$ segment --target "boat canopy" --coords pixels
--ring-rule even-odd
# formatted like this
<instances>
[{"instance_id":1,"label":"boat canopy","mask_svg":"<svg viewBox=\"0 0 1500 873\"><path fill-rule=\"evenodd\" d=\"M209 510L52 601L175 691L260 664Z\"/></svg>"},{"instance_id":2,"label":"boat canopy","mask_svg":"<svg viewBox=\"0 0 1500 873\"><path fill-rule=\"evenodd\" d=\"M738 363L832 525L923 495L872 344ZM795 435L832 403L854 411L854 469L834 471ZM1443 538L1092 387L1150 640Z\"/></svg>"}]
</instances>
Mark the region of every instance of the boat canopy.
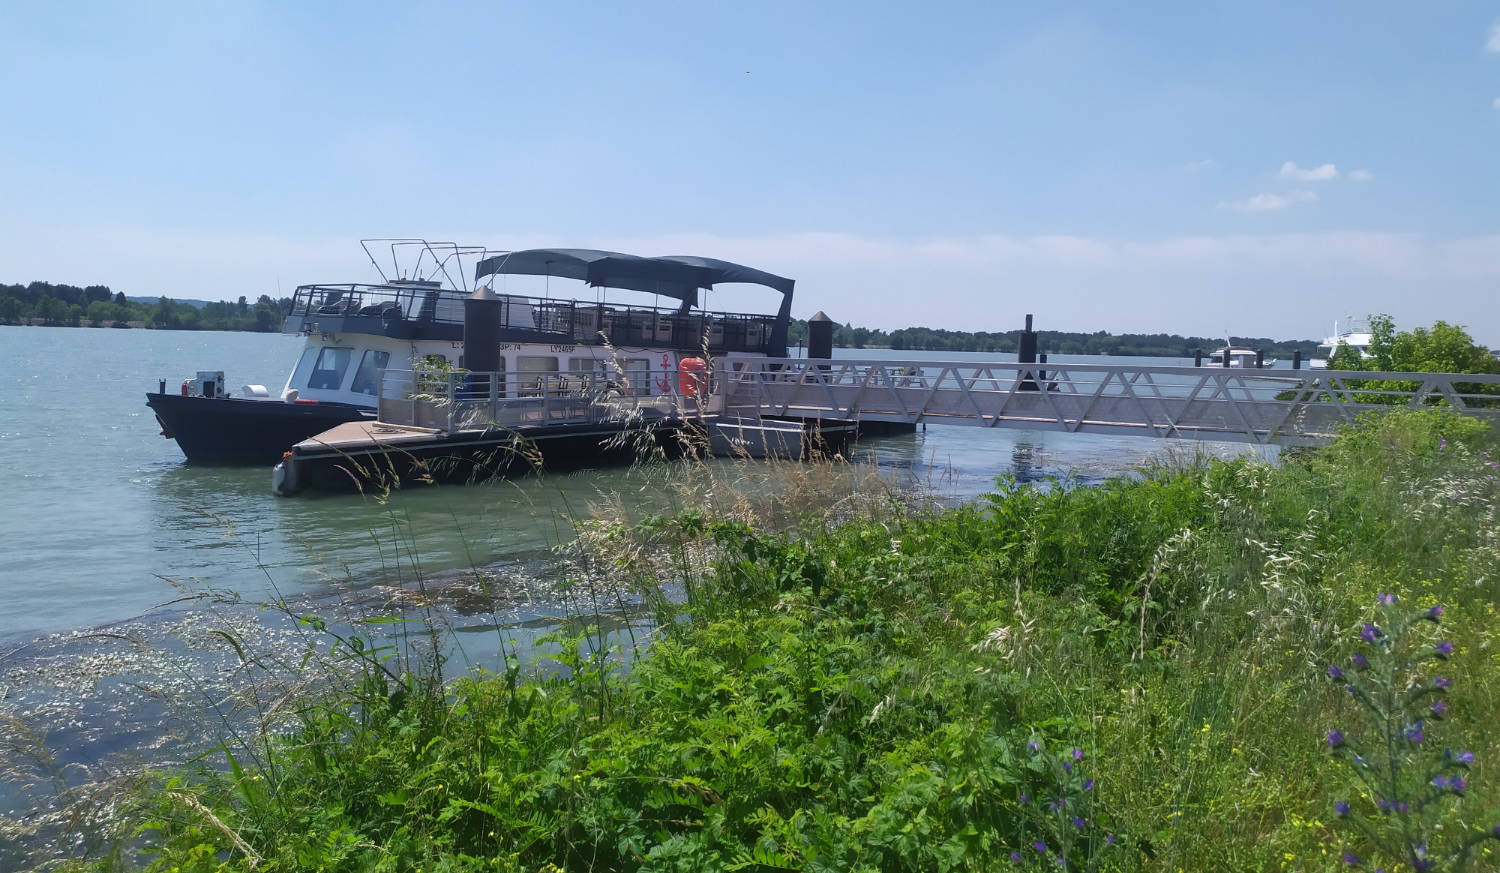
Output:
<instances>
[{"instance_id":1,"label":"boat canopy","mask_svg":"<svg viewBox=\"0 0 1500 873\"><path fill-rule=\"evenodd\" d=\"M649 258L601 250L560 248L525 250L501 254L483 259L476 266L475 281L497 274L543 275L581 280L592 286L617 288L671 296L690 305L697 303L699 289L710 289L721 283L740 283L759 284L781 292L789 299L795 284L793 280L722 260L692 256L673 256Z\"/></svg>"}]
</instances>

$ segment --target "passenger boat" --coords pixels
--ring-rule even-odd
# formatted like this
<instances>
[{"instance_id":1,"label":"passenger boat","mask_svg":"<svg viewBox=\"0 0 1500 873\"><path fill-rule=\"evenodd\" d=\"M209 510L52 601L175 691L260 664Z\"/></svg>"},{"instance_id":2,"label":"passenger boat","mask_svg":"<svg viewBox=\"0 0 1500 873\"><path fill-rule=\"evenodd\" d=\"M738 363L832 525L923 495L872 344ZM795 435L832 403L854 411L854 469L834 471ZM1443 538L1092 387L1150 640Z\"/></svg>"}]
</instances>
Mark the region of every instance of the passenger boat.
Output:
<instances>
[{"instance_id":1,"label":"passenger boat","mask_svg":"<svg viewBox=\"0 0 1500 873\"><path fill-rule=\"evenodd\" d=\"M1373 335L1365 324L1352 321L1341 331L1338 321L1334 322L1334 332L1320 344L1309 362L1310 369L1327 369L1330 360L1341 346L1348 346L1358 353L1363 360L1372 360L1374 356L1369 350L1373 340Z\"/></svg>"},{"instance_id":2,"label":"passenger boat","mask_svg":"<svg viewBox=\"0 0 1500 873\"><path fill-rule=\"evenodd\" d=\"M1211 352L1208 359L1208 366L1238 368L1272 367L1276 362L1276 358L1265 358L1258 360L1260 354L1258 350L1247 347L1227 345Z\"/></svg>"},{"instance_id":3,"label":"passenger boat","mask_svg":"<svg viewBox=\"0 0 1500 873\"><path fill-rule=\"evenodd\" d=\"M249 384L237 396L226 391L222 371L201 371L173 394L164 382L146 398L163 428L192 462L272 464L295 444L345 422L376 418L383 371L438 367L465 368L465 301L470 295L466 261L474 264L473 290L520 277L539 277L544 283L541 297L499 292L499 323L489 326L496 348L486 351L483 371L525 373L527 378L611 377L635 397L672 393L682 359L727 353L785 356L794 280L721 260L693 256L643 257L590 249L539 249L509 252L419 240L365 240L361 243L382 281L370 284L313 284L297 287L282 332L305 336L304 349L278 395ZM760 285L781 293L774 315L706 311L699 306L700 292L736 282ZM594 300L553 297L549 279L576 279L594 291ZM499 380L500 396L524 397L530 388L520 379ZM391 247L390 274L371 250L372 243ZM608 299L611 292L631 292L635 302ZM676 306L654 306L665 296Z\"/></svg>"}]
</instances>

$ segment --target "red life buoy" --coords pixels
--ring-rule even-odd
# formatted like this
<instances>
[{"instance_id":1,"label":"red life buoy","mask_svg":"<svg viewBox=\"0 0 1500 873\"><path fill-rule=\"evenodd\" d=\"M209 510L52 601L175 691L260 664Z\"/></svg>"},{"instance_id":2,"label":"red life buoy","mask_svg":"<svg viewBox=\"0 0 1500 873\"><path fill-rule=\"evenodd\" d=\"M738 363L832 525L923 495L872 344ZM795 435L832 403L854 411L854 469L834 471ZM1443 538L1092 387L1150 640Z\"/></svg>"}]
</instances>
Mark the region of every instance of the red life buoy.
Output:
<instances>
[{"instance_id":1,"label":"red life buoy","mask_svg":"<svg viewBox=\"0 0 1500 873\"><path fill-rule=\"evenodd\" d=\"M684 396L695 397L705 390L707 363L704 359L696 357L684 357L679 362L678 391Z\"/></svg>"}]
</instances>

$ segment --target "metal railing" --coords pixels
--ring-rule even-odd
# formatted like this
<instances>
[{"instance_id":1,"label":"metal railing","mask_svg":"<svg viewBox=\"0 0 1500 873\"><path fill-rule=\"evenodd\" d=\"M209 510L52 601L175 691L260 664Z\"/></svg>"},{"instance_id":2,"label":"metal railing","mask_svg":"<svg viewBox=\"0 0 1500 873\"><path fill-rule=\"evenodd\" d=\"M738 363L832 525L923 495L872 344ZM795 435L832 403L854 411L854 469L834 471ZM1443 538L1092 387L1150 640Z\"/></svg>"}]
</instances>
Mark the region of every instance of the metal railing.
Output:
<instances>
[{"instance_id":1,"label":"metal railing","mask_svg":"<svg viewBox=\"0 0 1500 873\"><path fill-rule=\"evenodd\" d=\"M541 341L599 346L607 340L617 346L641 346L696 350L706 345L715 352L768 353L776 316L725 312L692 312L680 314L675 309L625 305L610 305L500 294L501 328L546 335ZM466 294L431 282L402 281L381 285L358 284L304 285L295 290L288 323L303 325L316 321L325 330L347 329L351 319L362 320L362 327L398 335L413 325L463 326Z\"/></svg>"},{"instance_id":2,"label":"metal railing","mask_svg":"<svg viewBox=\"0 0 1500 873\"><path fill-rule=\"evenodd\" d=\"M1500 421L1500 375L1142 366L1064 363L885 361L774 359L730 356L720 360L725 412L793 417L922 422L1298 445L1323 444L1364 412L1402 406L1447 406L1469 415Z\"/></svg>"},{"instance_id":3,"label":"metal railing","mask_svg":"<svg viewBox=\"0 0 1500 873\"><path fill-rule=\"evenodd\" d=\"M615 423L696 417L717 411L713 375L699 370L653 370L645 382L625 374L604 375L592 372L526 371L468 372L457 371L387 370L381 371L378 418L380 422L433 429L451 434L496 428L520 430L550 426Z\"/></svg>"}]
</instances>

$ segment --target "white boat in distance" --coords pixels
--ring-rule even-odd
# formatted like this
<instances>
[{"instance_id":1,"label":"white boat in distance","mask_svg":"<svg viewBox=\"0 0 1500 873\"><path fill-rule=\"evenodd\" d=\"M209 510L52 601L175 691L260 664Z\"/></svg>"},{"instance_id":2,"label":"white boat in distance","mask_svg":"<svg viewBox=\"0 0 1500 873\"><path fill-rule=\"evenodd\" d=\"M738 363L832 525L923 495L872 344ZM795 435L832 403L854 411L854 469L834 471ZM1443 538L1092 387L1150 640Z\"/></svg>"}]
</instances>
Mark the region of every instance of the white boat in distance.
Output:
<instances>
[{"instance_id":1,"label":"white boat in distance","mask_svg":"<svg viewBox=\"0 0 1500 873\"><path fill-rule=\"evenodd\" d=\"M1361 359L1368 360L1374 357L1369 350L1374 338L1367 325L1351 319L1347 326L1341 331L1338 321L1334 325L1334 332L1321 343L1308 363L1311 369L1327 369L1330 360L1341 346L1349 346L1361 355Z\"/></svg>"},{"instance_id":2,"label":"white boat in distance","mask_svg":"<svg viewBox=\"0 0 1500 873\"><path fill-rule=\"evenodd\" d=\"M1227 345L1214 351L1209 355L1207 366L1238 368L1257 368L1257 362L1258 350L1252 348L1232 345ZM1278 359L1274 358L1262 358L1260 367L1267 368L1274 366ZM1225 363L1226 356L1229 361Z\"/></svg>"}]
</instances>

